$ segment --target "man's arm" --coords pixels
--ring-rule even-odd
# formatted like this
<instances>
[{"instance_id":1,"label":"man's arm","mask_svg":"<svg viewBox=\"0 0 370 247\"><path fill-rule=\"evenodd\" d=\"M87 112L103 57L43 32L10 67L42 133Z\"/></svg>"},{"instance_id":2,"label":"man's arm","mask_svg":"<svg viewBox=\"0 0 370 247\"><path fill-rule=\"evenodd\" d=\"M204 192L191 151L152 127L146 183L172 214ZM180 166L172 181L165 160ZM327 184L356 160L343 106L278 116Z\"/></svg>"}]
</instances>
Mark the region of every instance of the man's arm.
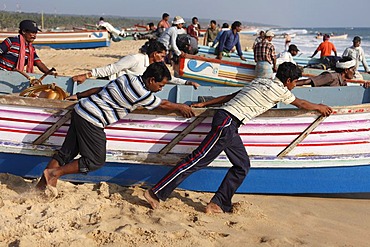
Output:
<instances>
[{"instance_id":1,"label":"man's arm","mask_svg":"<svg viewBox=\"0 0 370 247\"><path fill-rule=\"evenodd\" d=\"M89 96L100 92L103 88L104 87L95 87L79 93L77 93L66 98L66 100L77 100L83 98L89 97Z\"/></svg>"},{"instance_id":2,"label":"man's arm","mask_svg":"<svg viewBox=\"0 0 370 247\"><path fill-rule=\"evenodd\" d=\"M311 57L311 58L315 57L315 56L318 52L320 50L316 49L312 56Z\"/></svg>"},{"instance_id":3,"label":"man's arm","mask_svg":"<svg viewBox=\"0 0 370 247\"><path fill-rule=\"evenodd\" d=\"M122 58L116 62L105 66L93 69L90 71L86 73L78 75L73 76L71 79L79 84L82 84L85 80L91 77L107 77L118 73L123 70L127 69L131 69L137 65L137 61L136 61L134 56L133 55L129 55Z\"/></svg>"},{"instance_id":4,"label":"man's arm","mask_svg":"<svg viewBox=\"0 0 370 247\"><path fill-rule=\"evenodd\" d=\"M221 104L225 103L229 101L237 95L239 91L238 91L234 93L233 94L220 96L212 99L208 101L199 103L195 103L191 105L192 107L201 108L213 105Z\"/></svg>"},{"instance_id":5,"label":"man's arm","mask_svg":"<svg viewBox=\"0 0 370 247\"><path fill-rule=\"evenodd\" d=\"M319 112L324 116L328 116L334 111L330 107L323 104L318 104L312 103L308 101L302 99L296 98L291 104L301 109L312 110L318 111Z\"/></svg>"},{"instance_id":6,"label":"man's arm","mask_svg":"<svg viewBox=\"0 0 370 247\"><path fill-rule=\"evenodd\" d=\"M156 108L158 109L162 109L169 112L178 112L184 117L189 118L194 116L195 115L190 106L183 104L173 103L167 100L162 99L161 104Z\"/></svg>"},{"instance_id":7,"label":"man's arm","mask_svg":"<svg viewBox=\"0 0 370 247\"><path fill-rule=\"evenodd\" d=\"M224 44L226 40L227 35L227 31L224 31L220 38L218 46L218 50L219 52L216 58L218 59L222 59L222 53L224 48Z\"/></svg>"},{"instance_id":8,"label":"man's arm","mask_svg":"<svg viewBox=\"0 0 370 247\"><path fill-rule=\"evenodd\" d=\"M41 72L46 73L49 71L49 70L45 64L40 61L36 61L38 62L35 62L35 64ZM55 75L57 73L51 73Z\"/></svg>"}]
</instances>

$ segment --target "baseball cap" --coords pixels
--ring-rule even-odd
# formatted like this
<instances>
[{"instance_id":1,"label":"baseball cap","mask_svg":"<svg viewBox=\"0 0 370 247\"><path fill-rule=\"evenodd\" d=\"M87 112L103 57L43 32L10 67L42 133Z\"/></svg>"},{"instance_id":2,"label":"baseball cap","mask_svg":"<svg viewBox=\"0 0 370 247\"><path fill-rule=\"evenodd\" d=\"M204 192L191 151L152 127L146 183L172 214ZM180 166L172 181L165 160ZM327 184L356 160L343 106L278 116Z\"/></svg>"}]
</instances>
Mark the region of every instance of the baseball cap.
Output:
<instances>
[{"instance_id":1,"label":"baseball cap","mask_svg":"<svg viewBox=\"0 0 370 247\"><path fill-rule=\"evenodd\" d=\"M299 50L296 45L292 44L290 45L289 46L288 51L297 51L298 53Z\"/></svg>"},{"instance_id":2,"label":"baseball cap","mask_svg":"<svg viewBox=\"0 0 370 247\"><path fill-rule=\"evenodd\" d=\"M19 27L20 30L26 30L32 32L42 31L38 28L38 27L36 22L31 20L24 20L20 22Z\"/></svg>"},{"instance_id":3,"label":"baseball cap","mask_svg":"<svg viewBox=\"0 0 370 247\"><path fill-rule=\"evenodd\" d=\"M275 36L273 32L269 30L265 33L265 37L274 37Z\"/></svg>"},{"instance_id":4,"label":"baseball cap","mask_svg":"<svg viewBox=\"0 0 370 247\"><path fill-rule=\"evenodd\" d=\"M353 42L361 42L361 38L359 36L355 36L353 40Z\"/></svg>"},{"instance_id":5,"label":"baseball cap","mask_svg":"<svg viewBox=\"0 0 370 247\"><path fill-rule=\"evenodd\" d=\"M175 16L172 22L173 24L177 25L178 24L182 24L180 23L184 24L185 23L184 19L180 16Z\"/></svg>"}]
</instances>

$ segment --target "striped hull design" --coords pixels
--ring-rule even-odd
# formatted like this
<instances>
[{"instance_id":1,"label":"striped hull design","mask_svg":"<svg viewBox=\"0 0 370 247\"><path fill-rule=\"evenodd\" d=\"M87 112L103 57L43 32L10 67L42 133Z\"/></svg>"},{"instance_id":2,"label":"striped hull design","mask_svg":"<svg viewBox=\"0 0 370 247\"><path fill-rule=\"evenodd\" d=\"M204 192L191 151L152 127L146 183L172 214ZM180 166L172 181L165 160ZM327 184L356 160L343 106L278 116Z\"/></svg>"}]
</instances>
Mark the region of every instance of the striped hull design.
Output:
<instances>
[{"instance_id":1,"label":"striped hull design","mask_svg":"<svg viewBox=\"0 0 370 247\"><path fill-rule=\"evenodd\" d=\"M351 113L351 109L341 109L338 113L331 116L321 124L302 142L288 155L295 157L326 156L334 154L343 155L355 155L367 153L370 148L370 108L363 108L365 112ZM106 129L108 150L113 152L124 150L129 152L152 153L157 153L187 127L193 119L186 119L178 117L157 115L131 114L129 116ZM298 117L277 116L271 117L258 117L240 128L239 133L248 152L253 156L262 156L271 157L275 156L290 143L315 120L316 115L306 115ZM39 135L43 133L63 114L60 110L42 109L0 105L0 133L2 142L27 143L32 143ZM212 118L208 117L172 149L170 153L179 154L187 154L198 146L210 129ZM59 129L44 143L51 146L60 146L64 139L69 125L68 123ZM212 165L220 166L227 165L227 161L222 158ZM285 110L272 110L278 113Z\"/></svg>"},{"instance_id":2,"label":"striped hull design","mask_svg":"<svg viewBox=\"0 0 370 247\"><path fill-rule=\"evenodd\" d=\"M108 32L104 31L72 31L70 32L39 32L36 39L33 44L37 47L38 46L47 46L56 49L80 49L91 48L106 47L110 45L110 41ZM12 32L0 32L0 41L2 42L5 38L19 35L18 33Z\"/></svg>"},{"instance_id":3,"label":"striped hull design","mask_svg":"<svg viewBox=\"0 0 370 247\"><path fill-rule=\"evenodd\" d=\"M257 118L240 128L240 134L251 159L252 169L245 182L238 192L269 193L327 193L370 192L370 184L367 179L370 168L370 104L360 106L339 108L317 128L287 156L282 159L275 156L281 151L309 125L317 116L312 114L286 115L283 110L274 110ZM103 168L87 175L76 175L64 177L68 180L84 182L110 181L125 185L143 182L154 184L175 163L198 146L210 129L211 117L207 118L173 148L167 156L160 156L158 152L186 127L193 119L185 119L177 116L140 114L133 113L118 123L106 129L107 139L107 165ZM0 105L0 112L0 172L8 172L23 176L38 177L55 149L62 144L68 128L68 122L53 134L44 144L35 146L31 143L49 128L66 110L55 108L49 108L7 105ZM230 165L223 152L209 167L190 176L181 186L182 188L203 191L215 191Z\"/></svg>"}]
</instances>

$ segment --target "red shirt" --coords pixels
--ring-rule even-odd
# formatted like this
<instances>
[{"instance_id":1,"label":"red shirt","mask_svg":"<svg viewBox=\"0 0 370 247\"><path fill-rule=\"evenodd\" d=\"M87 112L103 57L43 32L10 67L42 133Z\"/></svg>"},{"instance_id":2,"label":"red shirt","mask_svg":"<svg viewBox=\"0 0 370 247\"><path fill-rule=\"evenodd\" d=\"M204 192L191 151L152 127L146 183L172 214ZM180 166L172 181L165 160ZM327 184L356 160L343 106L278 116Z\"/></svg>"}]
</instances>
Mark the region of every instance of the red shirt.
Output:
<instances>
[{"instance_id":1,"label":"red shirt","mask_svg":"<svg viewBox=\"0 0 370 247\"><path fill-rule=\"evenodd\" d=\"M321 58L327 56L331 56L331 51L336 52L336 48L335 48L334 44L327 40L323 42L318 46L317 51L321 51L321 55L320 56Z\"/></svg>"}]
</instances>

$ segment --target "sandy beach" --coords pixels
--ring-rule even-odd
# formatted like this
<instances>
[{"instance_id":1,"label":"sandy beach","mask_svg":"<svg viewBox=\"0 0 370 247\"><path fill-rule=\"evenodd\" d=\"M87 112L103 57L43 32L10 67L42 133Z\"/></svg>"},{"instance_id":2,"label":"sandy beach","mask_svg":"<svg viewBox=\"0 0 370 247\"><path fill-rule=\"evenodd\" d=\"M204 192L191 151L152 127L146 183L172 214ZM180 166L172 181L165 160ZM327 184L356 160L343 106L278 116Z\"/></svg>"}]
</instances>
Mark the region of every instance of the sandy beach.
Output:
<instances>
[{"instance_id":1,"label":"sandy beach","mask_svg":"<svg viewBox=\"0 0 370 247\"><path fill-rule=\"evenodd\" d=\"M0 174L0 246L69 246L234 246L369 246L370 238L369 234L370 224L370 194L355 195L325 196L309 195L301 196L236 194L233 199L235 205L232 213L209 215L202 213L213 194L179 190L175 190L171 197L160 205L160 209L152 210L144 199L143 194L147 185L136 185L129 188L103 182L98 184L74 184L62 181L58 182L59 195L55 198L47 197L33 189L38 180L30 180L7 174ZM124 41L117 43L112 43L110 47L85 50L62 50L44 49L38 50L38 54L43 62L49 67L55 67L60 75L70 76L86 72L90 69L111 63L128 54L136 53L145 41ZM254 37L243 37L242 48L250 47Z\"/></svg>"}]
</instances>

